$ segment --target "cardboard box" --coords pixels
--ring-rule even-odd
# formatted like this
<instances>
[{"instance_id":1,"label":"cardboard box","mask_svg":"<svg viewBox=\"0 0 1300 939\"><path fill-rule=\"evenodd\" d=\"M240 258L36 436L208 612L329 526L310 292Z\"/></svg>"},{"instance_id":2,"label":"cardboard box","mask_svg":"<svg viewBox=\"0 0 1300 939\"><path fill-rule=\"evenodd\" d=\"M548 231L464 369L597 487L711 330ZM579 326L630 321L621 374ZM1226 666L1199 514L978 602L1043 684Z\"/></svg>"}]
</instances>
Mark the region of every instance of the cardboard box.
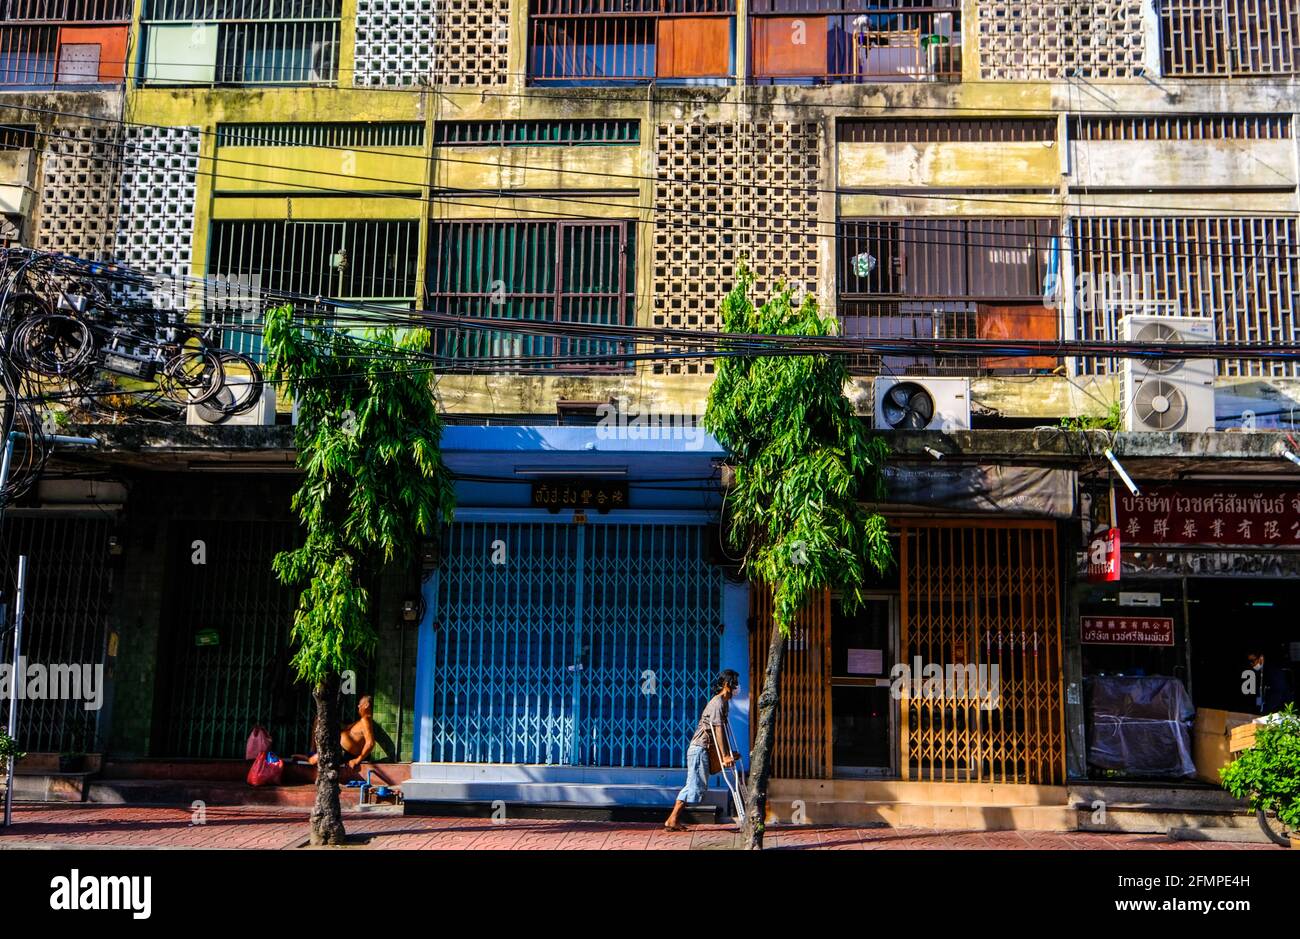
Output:
<instances>
[{"instance_id":1,"label":"cardboard box","mask_svg":"<svg viewBox=\"0 0 1300 939\"><path fill-rule=\"evenodd\" d=\"M1260 725L1252 722L1232 728L1229 734L1229 750L1234 754L1250 748L1254 746L1257 730Z\"/></svg>"},{"instance_id":2,"label":"cardboard box","mask_svg":"<svg viewBox=\"0 0 1300 939\"><path fill-rule=\"evenodd\" d=\"M1240 751L1233 748L1232 733L1238 728L1250 727L1249 732L1253 743L1254 726L1252 722L1257 715L1246 713L1212 709L1197 709L1193 729L1193 757L1197 779L1216 785L1223 784L1218 770L1234 760L1233 754Z\"/></svg>"}]
</instances>

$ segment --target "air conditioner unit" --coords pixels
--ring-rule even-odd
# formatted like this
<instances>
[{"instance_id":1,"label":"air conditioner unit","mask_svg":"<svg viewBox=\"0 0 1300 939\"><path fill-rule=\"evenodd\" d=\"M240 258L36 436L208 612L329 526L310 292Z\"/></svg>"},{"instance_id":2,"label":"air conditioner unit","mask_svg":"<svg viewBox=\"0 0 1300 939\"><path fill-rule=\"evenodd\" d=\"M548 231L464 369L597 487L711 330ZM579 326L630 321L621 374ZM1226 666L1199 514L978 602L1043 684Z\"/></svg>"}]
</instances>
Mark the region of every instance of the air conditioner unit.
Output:
<instances>
[{"instance_id":1,"label":"air conditioner unit","mask_svg":"<svg viewBox=\"0 0 1300 939\"><path fill-rule=\"evenodd\" d=\"M874 427L883 430L970 430L970 379L942 377L904 377L877 377L874 383Z\"/></svg>"},{"instance_id":2,"label":"air conditioner unit","mask_svg":"<svg viewBox=\"0 0 1300 939\"><path fill-rule=\"evenodd\" d=\"M311 51L309 81L313 83L331 83L337 80L339 42L335 40L321 40L313 43Z\"/></svg>"},{"instance_id":3,"label":"air conditioner unit","mask_svg":"<svg viewBox=\"0 0 1300 939\"><path fill-rule=\"evenodd\" d=\"M1128 359L1123 360L1121 372L1121 400L1125 431L1158 432L1202 432L1215 430L1215 404L1214 393L1215 363L1213 359ZM1215 339L1214 321L1209 317L1133 315L1124 316L1120 323L1121 340L1125 342L1148 344L1159 343L1213 343Z\"/></svg>"},{"instance_id":4,"label":"air conditioner unit","mask_svg":"<svg viewBox=\"0 0 1300 939\"><path fill-rule=\"evenodd\" d=\"M206 403L187 406L187 424L194 425L239 426L270 426L276 424L276 403L274 387L269 383L264 383L259 401L247 411L237 414L228 414ZM226 386L217 396L217 404L223 399L234 402L234 395L241 393L239 389L231 387L248 383L250 379L245 376L227 375Z\"/></svg>"}]
</instances>

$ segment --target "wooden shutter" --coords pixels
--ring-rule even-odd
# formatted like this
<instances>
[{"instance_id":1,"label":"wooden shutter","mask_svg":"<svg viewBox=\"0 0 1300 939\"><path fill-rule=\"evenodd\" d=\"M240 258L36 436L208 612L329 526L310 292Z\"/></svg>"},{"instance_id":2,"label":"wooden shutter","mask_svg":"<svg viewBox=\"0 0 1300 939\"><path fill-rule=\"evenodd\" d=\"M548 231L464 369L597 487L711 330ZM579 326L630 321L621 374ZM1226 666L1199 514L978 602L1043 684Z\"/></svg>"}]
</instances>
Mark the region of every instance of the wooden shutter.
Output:
<instances>
[{"instance_id":1,"label":"wooden shutter","mask_svg":"<svg viewBox=\"0 0 1300 939\"><path fill-rule=\"evenodd\" d=\"M657 24L656 77L725 77L731 73L731 19L726 17L685 17L660 19Z\"/></svg>"},{"instance_id":2,"label":"wooden shutter","mask_svg":"<svg viewBox=\"0 0 1300 939\"><path fill-rule=\"evenodd\" d=\"M828 17L798 17L752 18L753 35L754 75L761 77L822 77L828 74Z\"/></svg>"}]
</instances>

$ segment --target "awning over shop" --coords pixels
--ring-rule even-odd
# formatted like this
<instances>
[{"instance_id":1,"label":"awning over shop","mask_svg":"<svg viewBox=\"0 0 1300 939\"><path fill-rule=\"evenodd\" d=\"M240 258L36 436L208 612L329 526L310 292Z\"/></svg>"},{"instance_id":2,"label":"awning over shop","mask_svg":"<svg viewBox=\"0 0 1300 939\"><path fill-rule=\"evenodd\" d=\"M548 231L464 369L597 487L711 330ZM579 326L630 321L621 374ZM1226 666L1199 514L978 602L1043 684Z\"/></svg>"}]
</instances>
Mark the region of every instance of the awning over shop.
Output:
<instances>
[{"instance_id":1,"label":"awning over shop","mask_svg":"<svg viewBox=\"0 0 1300 939\"><path fill-rule=\"evenodd\" d=\"M884 474L888 503L966 512L996 512L1016 515L1066 519L1074 516L1078 474L1074 469L993 464L938 464L932 465L887 465Z\"/></svg>"}]
</instances>

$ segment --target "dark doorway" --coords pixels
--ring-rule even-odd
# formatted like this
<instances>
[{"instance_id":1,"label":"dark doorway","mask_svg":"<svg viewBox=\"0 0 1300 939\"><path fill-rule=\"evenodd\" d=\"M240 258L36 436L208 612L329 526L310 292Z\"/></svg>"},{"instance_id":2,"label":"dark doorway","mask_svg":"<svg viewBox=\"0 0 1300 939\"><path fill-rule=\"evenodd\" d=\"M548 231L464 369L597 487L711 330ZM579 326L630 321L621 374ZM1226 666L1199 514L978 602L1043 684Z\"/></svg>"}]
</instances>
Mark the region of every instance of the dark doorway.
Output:
<instances>
[{"instance_id":1,"label":"dark doorway","mask_svg":"<svg viewBox=\"0 0 1300 939\"><path fill-rule=\"evenodd\" d=\"M1243 674L1248 668L1246 654L1256 647L1265 653L1267 663L1290 669L1294 689L1300 668L1296 660L1300 649L1300 585L1288 581L1272 579L1199 579L1188 581L1191 671L1193 678L1193 697L1197 707L1249 712L1256 710L1254 696L1242 692Z\"/></svg>"},{"instance_id":2,"label":"dark doorway","mask_svg":"<svg viewBox=\"0 0 1300 939\"><path fill-rule=\"evenodd\" d=\"M893 775L896 769L894 756L895 728L895 703L891 695L889 676L897 657L897 599L892 596L869 596L860 610L850 614L844 611L839 601L833 604L831 638L831 686L832 754L835 776Z\"/></svg>"}]
</instances>

